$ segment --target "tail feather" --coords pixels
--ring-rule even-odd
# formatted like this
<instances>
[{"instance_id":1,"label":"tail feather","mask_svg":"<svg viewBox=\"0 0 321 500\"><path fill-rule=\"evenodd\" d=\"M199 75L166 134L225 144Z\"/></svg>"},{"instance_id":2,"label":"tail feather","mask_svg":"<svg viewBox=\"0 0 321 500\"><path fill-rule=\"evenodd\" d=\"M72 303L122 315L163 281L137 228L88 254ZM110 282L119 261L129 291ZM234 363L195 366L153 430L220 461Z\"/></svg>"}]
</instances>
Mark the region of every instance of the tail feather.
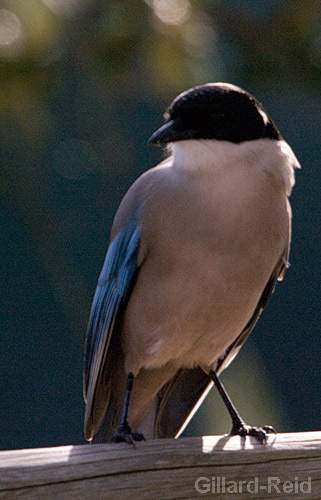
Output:
<instances>
[{"instance_id":1,"label":"tail feather","mask_svg":"<svg viewBox=\"0 0 321 500\"><path fill-rule=\"evenodd\" d=\"M154 438L161 438L179 437L188 423L199 407L213 385L208 375L200 367L191 369L180 369L173 378L163 387L158 395L159 402L154 427Z\"/></svg>"},{"instance_id":2,"label":"tail feather","mask_svg":"<svg viewBox=\"0 0 321 500\"><path fill-rule=\"evenodd\" d=\"M199 407L213 385L208 375L201 368L181 369L176 372L168 367L157 370L142 370L134 380L132 397L129 409L129 424L133 429L142 432L146 439L159 438L174 438L179 436ZM101 427L94 437L92 443L109 442L113 434L117 431L120 421L122 402L125 391L118 386L118 390L113 391Z\"/></svg>"}]
</instances>

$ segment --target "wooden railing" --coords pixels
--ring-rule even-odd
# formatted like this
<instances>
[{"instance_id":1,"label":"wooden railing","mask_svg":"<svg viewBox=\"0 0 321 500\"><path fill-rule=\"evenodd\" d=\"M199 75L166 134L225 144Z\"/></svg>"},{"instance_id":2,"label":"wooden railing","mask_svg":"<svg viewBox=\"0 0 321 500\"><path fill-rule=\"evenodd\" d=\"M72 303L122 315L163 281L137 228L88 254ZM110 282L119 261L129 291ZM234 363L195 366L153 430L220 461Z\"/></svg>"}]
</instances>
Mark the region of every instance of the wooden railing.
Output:
<instances>
[{"instance_id":1,"label":"wooden railing","mask_svg":"<svg viewBox=\"0 0 321 500\"><path fill-rule=\"evenodd\" d=\"M0 498L10 499L113 500L168 500L213 498L224 499L285 499L302 500L321 499L321 432L270 435L266 445L262 445L253 438L210 436L190 438L155 440L137 443L135 447L123 443L115 444L67 446L51 448L18 450L0 452Z\"/></svg>"}]
</instances>

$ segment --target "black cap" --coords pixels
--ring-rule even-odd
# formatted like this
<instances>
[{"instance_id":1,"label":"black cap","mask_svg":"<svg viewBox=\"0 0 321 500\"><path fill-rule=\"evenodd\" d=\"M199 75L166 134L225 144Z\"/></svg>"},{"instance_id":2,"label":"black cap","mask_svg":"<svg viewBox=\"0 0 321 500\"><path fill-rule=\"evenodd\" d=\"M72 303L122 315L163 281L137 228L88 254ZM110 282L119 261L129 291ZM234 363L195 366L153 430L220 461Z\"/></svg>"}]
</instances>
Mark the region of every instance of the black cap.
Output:
<instances>
[{"instance_id":1,"label":"black cap","mask_svg":"<svg viewBox=\"0 0 321 500\"><path fill-rule=\"evenodd\" d=\"M154 133L149 140L149 144L156 145L162 145L175 141L191 139L214 139L239 143L250 140L265 138L280 140L281 136L277 128L262 106L251 94L236 86L225 83L210 83L195 87L184 92L175 98L165 113L165 124Z\"/></svg>"}]
</instances>

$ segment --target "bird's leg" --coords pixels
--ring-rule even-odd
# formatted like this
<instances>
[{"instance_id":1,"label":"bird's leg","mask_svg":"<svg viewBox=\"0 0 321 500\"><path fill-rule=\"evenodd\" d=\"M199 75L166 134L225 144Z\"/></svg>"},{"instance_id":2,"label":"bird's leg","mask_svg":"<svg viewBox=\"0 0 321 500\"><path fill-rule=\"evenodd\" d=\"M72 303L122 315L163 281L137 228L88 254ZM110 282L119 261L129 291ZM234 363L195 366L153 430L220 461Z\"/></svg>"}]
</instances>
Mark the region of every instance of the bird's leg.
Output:
<instances>
[{"instance_id":1,"label":"bird's leg","mask_svg":"<svg viewBox=\"0 0 321 500\"><path fill-rule=\"evenodd\" d=\"M127 381L126 390L121 419L120 425L116 433L111 438L111 442L125 442L129 443L134 444L134 441L141 441L145 439L142 433L132 431L128 423L128 412L131 393L133 385L134 376L133 373L129 373L127 377Z\"/></svg>"},{"instance_id":2,"label":"bird's leg","mask_svg":"<svg viewBox=\"0 0 321 500\"><path fill-rule=\"evenodd\" d=\"M276 432L273 427L268 425L261 427L252 427L247 425L241 417L238 412L231 400L223 385L219 379L214 371L210 371L210 375L231 417L232 421L232 427L230 435L239 435L243 437L248 436L253 436L257 438L260 442L265 444L267 440L267 434Z\"/></svg>"}]
</instances>

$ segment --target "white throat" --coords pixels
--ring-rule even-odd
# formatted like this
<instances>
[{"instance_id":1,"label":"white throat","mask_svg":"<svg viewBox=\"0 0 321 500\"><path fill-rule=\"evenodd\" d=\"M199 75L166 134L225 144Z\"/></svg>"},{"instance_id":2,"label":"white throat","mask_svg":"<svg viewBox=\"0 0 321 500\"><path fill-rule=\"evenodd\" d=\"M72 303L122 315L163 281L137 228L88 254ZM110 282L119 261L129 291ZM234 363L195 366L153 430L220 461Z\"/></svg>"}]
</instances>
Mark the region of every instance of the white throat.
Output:
<instances>
[{"instance_id":1,"label":"white throat","mask_svg":"<svg viewBox=\"0 0 321 500\"><path fill-rule=\"evenodd\" d=\"M170 144L168 149L171 153L172 164L173 168L188 173L202 175L200 174L216 175L221 171L228 173L235 169L239 169L248 175L254 175L265 172L275 177L276 182L284 184L288 197L291 193L291 190L295 183L294 168L300 168L300 165L290 146L283 140L259 139L250 141L246 141L238 144L227 141L221 141L212 139L202 140L195 140L193 139L174 142Z\"/></svg>"}]
</instances>

